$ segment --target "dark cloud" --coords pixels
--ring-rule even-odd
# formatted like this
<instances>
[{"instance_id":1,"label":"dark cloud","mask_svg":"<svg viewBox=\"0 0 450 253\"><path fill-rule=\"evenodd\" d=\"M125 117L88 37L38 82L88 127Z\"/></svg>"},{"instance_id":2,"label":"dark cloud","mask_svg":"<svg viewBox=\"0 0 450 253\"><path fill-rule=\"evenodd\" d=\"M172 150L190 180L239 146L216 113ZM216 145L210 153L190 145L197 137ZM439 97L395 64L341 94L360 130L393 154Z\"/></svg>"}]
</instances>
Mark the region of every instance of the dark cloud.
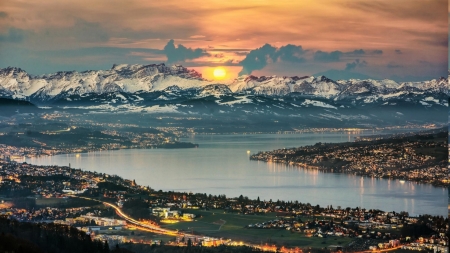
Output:
<instances>
[{"instance_id":1,"label":"dark cloud","mask_svg":"<svg viewBox=\"0 0 450 253\"><path fill-rule=\"evenodd\" d=\"M245 59L240 62L240 63L243 67L243 68L239 74L240 75L250 74L252 71L257 70L263 69L268 63L270 59L274 62L276 60L275 53L277 49L269 44L266 44L260 48L254 49L256 50L251 50L247 55Z\"/></svg>"},{"instance_id":2,"label":"dark cloud","mask_svg":"<svg viewBox=\"0 0 450 253\"><path fill-rule=\"evenodd\" d=\"M340 57L344 54L340 51L333 51L329 53L328 52L324 52L319 50L314 53L314 59L315 61L326 62L336 62L340 61Z\"/></svg>"},{"instance_id":3,"label":"dark cloud","mask_svg":"<svg viewBox=\"0 0 450 253\"><path fill-rule=\"evenodd\" d=\"M303 50L302 46L297 46L290 44L287 45L281 47L277 50L276 54L276 58L282 61L300 63L305 61L305 58L299 56L302 55L307 51Z\"/></svg>"},{"instance_id":4,"label":"dark cloud","mask_svg":"<svg viewBox=\"0 0 450 253\"><path fill-rule=\"evenodd\" d=\"M372 54L379 55L383 54L383 51L378 49L371 51Z\"/></svg>"},{"instance_id":5,"label":"dark cloud","mask_svg":"<svg viewBox=\"0 0 450 253\"><path fill-rule=\"evenodd\" d=\"M187 68L194 67L202 67L207 66L211 67L220 66L240 66L240 64L237 60L231 59L228 60L219 62L201 61L189 62L183 63L183 67L189 67Z\"/></svg>"},{"instance_id":6,"label":"dark cloud","mask_svg":"<svg viewBox=\"0 0 450 253\"><path fill-rule=\"evenodd\" d=\"M192 59L199 58L205 55L209 55L204 50L199 48L195 49L188 48L180 44L176 47L172 38L166 45L163 50L167 57L167 61L168 63L179 62Z\"/></svg>"},{"instance_id":7,"label":"dark cloud","mask_svg":"<svg viewBox=\"0 0 450 253\"><path fill-rule=\"evenodd\" d=\"M17 43L22 42L25 36L25 32L24 30L12 27L10 28L9 28L7 33L5 34L0 34L0 42L6 42Z\"/></svg>"},{"instance_id":8,"label":"dark cloud","mask_svg":"<svg viewBox=\"0 0 450 253\"><path fill-rule=\"evenodd\" d=\"M235 55L244 56L242 55L246 55L249 53L247 52L234 52Z\"/></svg>"},{"instance_id":9,"label":"dark cloud","mask_svg":"<svg viewBox=\"0 0 450 253\"><path fill-rule=\"evenodd\" d=\"M0 18L6 18L8 15L6 12L0 11Z\"/></svg>"},{"instance_id":10,"label":"dark cloud","mask_svg":"<svg viewBox=\"0 0 450 253\"><path fill-rule=\"evenodd\" d=\"M274 47L269 44L266 44L260 48L251 51L246 55L245 59L240 62L243 67L239 75L248 74L255 70L259 70L264 68L268 63L273 62L281 61L286 62L291 62L300 63L306 61L305 58L301 57L306 51L300 46L296 46L291 44L286 45L279 48Z\"/></svg>"},{"instance_id":11,"label":"dark cloud","mask_svg":"<svg viewBox=\"0 0 450 253\"><path fill-rule=\"evenodd\" d=\"M308 50L303 49L302 46L298 46L290 44L277 48L269 44L265 44L263 47L253 50L248 53L243 61L240 62L243 68L239 75L248 74L255 70L260 70L267 66L268 63L273 62L280 62L303 63L307 61L307 60L304 56ZM313 53L312 57L315 62L329 63L334 62L340 62L346 59L344 58L363 57L374 55L380 55L384 52L378 49L370 51L366 51L362 49L357 49L347 52L343 52L338 50L329 52L319 50ZM357 67L366 67L368 62L357 59L352 62L346 64L345 70L351 70ZM244 55L244 53L239 52L235 52L236 55ZM305 55L311 55L310 53Z\"/></svg>"},{"instance_id":12,"label":"dark cloud","mask_svg":"<svg viewBox=\"0 0 450 253\"><path fill-rule=\"evenodd\" d=\"M363 60L363 61L358 60L360 59L356 59L356 60L350 63L347 63L346 66L345 70L348 71L355 69L357 67L363 67L367 66L367 62Z\"/></svg>"},{"instance_id":13,"label":"dark cloud","mask_svg":"<svg viewBox=\"0 0 450 253\"><path fill-rule=\"evenodd\" d=\"M370 51L366 51L362 49L356 49L356 50L348 52L343 53L344 55L349 56L356 56L363 57L367 55L367 56L374 55L379 55L383 54L383 51L378 49Z\"/></svg>"},{"instance_id":14,"label":"dark cloud","mask_svg":"<svg viewBox=\"0 0 450 253\"><path fill-rule=\"evenodd\" d=\"M224 54L222 53L218 53L220 54L216 54L212 55L213 57L218 58L223 58L224 56Z\"/></svg>"},{"instance_id":15,"label":"dark cloud","mask_svg":"<svg viewBox=\"0 0 450 253\"><path fill-rule=\"evenodd\" d=\"M386 67L390 69L401 68L403 68L403 65L398 64L393 62L389 62L391 63L388 63Z\"/></svg>"},{"instance_id":16,"label":"dark cloud","mask_svg":"<svg viewBox=\"0 0 450 253\"><path fill-rule=\"evenodd\" d=\"M396 49L395 52L397 54L402 54L403 53L400 49Z\"/></svg>"},{"instance_id":17,"label":"dark cloud","mask_svg":"<svg viewBox=\"0 0 450 253\"><path fill-rule=\"evenodd\" d=\"M213 48L215 47L208 46L208 48L212 51L221 51L228 52L226 51L235 52L233 51L240 52L247 52L247 54L250 50L250 49L234 48Z\"/></svg>"},{"instance_id":18,"label":"dark cloud","mask_svg":"<svg viewBox=\"0 0 450 253\"><path fill-rule=\"evenodd\" d=\"M345 54L350 55L364 55L367 53L362 49L358 49L350 52L346 52Z\"/></svg>"}]
</instances>

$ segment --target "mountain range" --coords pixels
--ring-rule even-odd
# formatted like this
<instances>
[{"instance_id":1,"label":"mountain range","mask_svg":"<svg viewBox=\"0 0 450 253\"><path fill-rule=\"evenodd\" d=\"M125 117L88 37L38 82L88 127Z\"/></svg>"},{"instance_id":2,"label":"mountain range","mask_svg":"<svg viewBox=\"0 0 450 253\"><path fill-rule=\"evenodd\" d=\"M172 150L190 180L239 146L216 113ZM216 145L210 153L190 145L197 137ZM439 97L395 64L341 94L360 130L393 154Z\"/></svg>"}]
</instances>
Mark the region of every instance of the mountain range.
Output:
<instances>
[{"instance_id":1,"label":"mountain range","mask_svg":"<svg viewBox=\"0 0 450 253\"><path fill-rule=\"evenodd\" d=\"M377 118L386 120L390 117L402 118L404 122L425 121L444 121L440 115L447 115L448 99L448 78L443 77L421 82L405 82L399 83L392 80L355 79L345 80L332 80L324 76L259 76L247 75L225 82L206 80L197 72L178 65L170 66L163 64L141 65L131 65L121 64L106 70L91 70L82 72L68 71L38 76L33 76L19 68L11 67L0 69L0 97L15 99L26 100L41 107L104 112L172 113L193 114L218 114L281 115L312 119L316 117L335 120ZM382 116L383 112L389 115Z\"/></svg>"}]
</instances>

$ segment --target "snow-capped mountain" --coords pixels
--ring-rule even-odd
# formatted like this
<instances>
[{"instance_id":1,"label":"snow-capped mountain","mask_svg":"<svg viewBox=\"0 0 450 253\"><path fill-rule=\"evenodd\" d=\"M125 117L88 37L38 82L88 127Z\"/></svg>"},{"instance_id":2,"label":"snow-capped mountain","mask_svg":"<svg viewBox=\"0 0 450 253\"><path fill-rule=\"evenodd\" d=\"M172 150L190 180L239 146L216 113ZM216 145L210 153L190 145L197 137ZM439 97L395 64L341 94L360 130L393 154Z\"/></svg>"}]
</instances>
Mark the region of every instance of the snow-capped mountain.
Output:
<instances>
[{"instance_id":1,"label":"snow-capped mountain","mask_svg":"<svg viewBox=\"0 0 450 253\"><path fill-rule=\"evenodd\" d=\"M170 86L176 85L183 89L206 86L211 83L201 78L200 74L193 70L189 70L179 65L168 67L163 64L156 65L114 65L110 70L88 71L79 73L74 71L62 72L47 75L32 77L23 70L19 68L13 68L11 67L0 70L0 95L16 98L28 98L35 101L43 102L73 95L80 95L92 93L99 94L104 94L114 92L118 92L133 93L139 91L154 91L163 90Z\"/></svg>"},{"instance_id":2,"label":"snow-capped mountain","mask_svg":"<svg viewBox=\"0 0 450 253\"><path fill-rule=\"evenodd\" d=\"M233 115L270 115L295 117L310 122L317 120L332 120L336 121L351 120L369 120L388 121L396 118L403 122L415 122L420 118L423 122L442 119L441 114L446 115L448 103L448 78L443 78L420 82L408 82L400 83L390 80L359 80L355 79L334 81L324 76L283 77L275 76L241 76L226 83L221 83L204 79L198 72L177 65L169 67L162 64L152 65L114 65L111 69L79 72L71 71L38 76L32 76L20 69L11 67L0 70L0 97L27 100L39 106L45 106L59 109L104 112L132 112Z\"/></svg>"},{"instance_id":3,"label":"snow-capped mountain","mask_svg":"<svg viewBox=\"0 0 450 253\"><path fill-rule=\"evenodd\" d=\"M376 95L381 97L384 95L395 94L401 92L407 93L411 92L424 93L422 92L443 93L448 93L448 79L444 78L436 79L430 81L416 82L398 83L392 80L374 80L370 79L366 80L360 80L356 79L335 81L322 76L316 77L312 76L298 77L281 77L273 76L269 77L241 76L229 85L232 92L244 92L252 94L269 95L277 95L281 96L293 93L299 93L305 95L310 95L325 98L333 98L337 99L346 98L350 96L369 95Z\"/></svg>"},{"instance_id":4,"label":"snow-capped mountain","mask_svg":"<svg viewBox=\"0 0 450 253\"><path fill-rule=\"evenodd\" d=\"M371 96L375 99L410 94L437 93L448 93L448 79L443 78L422 82L410 82L400 83L390 80L345 80L335 81L322 76L287 77L269 76L256 77L251 75L238 77L230 83L221 84L203 79L199 73L194 70L190 70L179 65L168 67L163 64L141 65L124 65L114 65L110 70L104 70L79 72L71 71L39 76L32 76L19 68L10 68L0 69L0 93L3 97L24 98L40 103L68 97L73 95L104 94L118 92L131 94L138 92L148 92L163 91L171 87L181 90L187 90L191 89L202 90L198 95L214 95L236 93L270 96L285 96L290 94L305 95L338 100L350 97Z\"/></svg>"}]
</instances>

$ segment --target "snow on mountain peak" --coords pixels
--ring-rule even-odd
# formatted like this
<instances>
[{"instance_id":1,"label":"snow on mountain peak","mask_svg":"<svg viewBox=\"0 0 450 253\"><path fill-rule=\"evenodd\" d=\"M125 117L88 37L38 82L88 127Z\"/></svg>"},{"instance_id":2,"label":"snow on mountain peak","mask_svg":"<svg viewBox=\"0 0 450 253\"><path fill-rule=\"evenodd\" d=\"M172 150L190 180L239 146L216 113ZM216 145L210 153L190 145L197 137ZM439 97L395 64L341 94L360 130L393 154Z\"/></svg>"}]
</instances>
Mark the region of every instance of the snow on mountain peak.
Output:
<instances>
[{"instance_id":1,"label":"snow on mountain peak","mask_svg":"<svg viewBox=\"0 0 450 253\"><path fill-rule=\"evenodd\" d=\"M190 70L179 65L174 65L169 67L162 64L141 65L137 64L131 65L125 64L115 65L110 70L94 70L81 72L71 71L62 71L51 74L38 77L31 77L24 71L18 68L8 68L0 70L0 91L10 95L18 95L39 97L43 99L48 99L63 94L66 96L73 94L95 93L99 94L111 92L124 92L131 93L139 91L145 91L162 90L175 84L183 88L202 86L209 84L200 74L194 70Z\"/></svg>"},{"instance_id":2,"label":"snow on mountain peak","mask_svg":"<svg viewBox=\"0 0 450 253\"><path fill-rule=\"evenodd\" d=\"M410 92L435 92L448 94L448 80L444 78L421 82L410 82L400 83L390 80L363 80L355 79L334 81L324 76L295 76L291 77L281 76L262 76L246 75L240 76L228 83L219 83L203 79L201 74L192 69L188 69L180 65L167 66L163 63L150 65L130 64L114 64L110 70L91 70L82 72L70 71L64 71L42 76L30 76L23 69L10 67L0 70L0 95L8 97L26 97L46 101L54 98L93 93L98 94L122 92L127 93L162 91L179 91L189 89L198 89L201 96L240 93L273 96L283 96L291 93L295 94L338 99L350 96L370 96L374 98L395 94L406 94Z\"/></svg>"}]
</instances>

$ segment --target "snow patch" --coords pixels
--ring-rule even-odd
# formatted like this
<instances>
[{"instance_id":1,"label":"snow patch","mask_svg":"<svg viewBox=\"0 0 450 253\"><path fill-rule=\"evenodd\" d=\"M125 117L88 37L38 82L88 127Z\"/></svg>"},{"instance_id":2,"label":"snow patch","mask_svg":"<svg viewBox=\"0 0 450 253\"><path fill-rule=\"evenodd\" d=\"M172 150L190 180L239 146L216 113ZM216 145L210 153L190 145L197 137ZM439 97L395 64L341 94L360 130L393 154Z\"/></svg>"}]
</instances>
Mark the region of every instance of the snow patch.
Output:
<instances>
[{"instance_id":1,"label":"snow patch","mask_svg":"<svg viewBox=\"0 0 450 253\"><path fill-rule=\"evenodd\" d=\"M424 101L433 102L437 104L439 104L439 100L434 98L430 96L431 97L425 97L427 98L423 99Z\"/></svg>"},{"instance_id":2,"label":"snow patch","mask_svg":"<svg viewBox=\"0 0 450 253\"><path fill-rule=\"evenodd\" d=\"M381 97L385 100L389 98L398 97L405 94L405 92L404 91L400 91L400 92L388 94L380 95L380 97Z\"/></svg>"},{"instance_id":3,"label":"snow patch","mask_svg":"<svg viewBox=\"0 0 450 253\"><path fill-rule=\"evenodd\" d=\"M143 112L154 113L182 113L177 110L178 108L174 105L170 105L162 106L154 105L156 106L147 107L142 110Z\"/></svg>"},{"instance_id":4,"label":"snow patch","mask_svg":"<svg viewBox=\"0 0 450 253\"><path fill-rule=\"evenodd\" d=\"M14 99L26 99L26 97L24 95L16 94L11 97Z\"/></svg>"},{"instance_id":5,"label":"snow patch","mask_svg":"<svg viewBox=\"0 0 450 253\"><path fill-rule=\"evenodd\" d=\"M320 101L306 99L305 102L302 103L302 105L310 105L318 107L328 108L337 109L337 107L330 105Z\"/></svg>"},{"instance_id":6,"label":"snow patch","mask_svg":"<svg viewBox=\"0 0 450 253\"><path fill-rule=\"evenodd\" d=\"M119 98L124 101L128 100L121 94L115 94L117 98Z\"/></svg>"},{"instance_id":7,"label":"snow patch","mask_svg":"<svg viewBox=\"0 0 450 253\"><path fill-rule=\"evenodd\" d=\"M144 99L143 98L136 95L134 95L135 99L135 101L143 101Z\"/></svg>"}]
</instances>

